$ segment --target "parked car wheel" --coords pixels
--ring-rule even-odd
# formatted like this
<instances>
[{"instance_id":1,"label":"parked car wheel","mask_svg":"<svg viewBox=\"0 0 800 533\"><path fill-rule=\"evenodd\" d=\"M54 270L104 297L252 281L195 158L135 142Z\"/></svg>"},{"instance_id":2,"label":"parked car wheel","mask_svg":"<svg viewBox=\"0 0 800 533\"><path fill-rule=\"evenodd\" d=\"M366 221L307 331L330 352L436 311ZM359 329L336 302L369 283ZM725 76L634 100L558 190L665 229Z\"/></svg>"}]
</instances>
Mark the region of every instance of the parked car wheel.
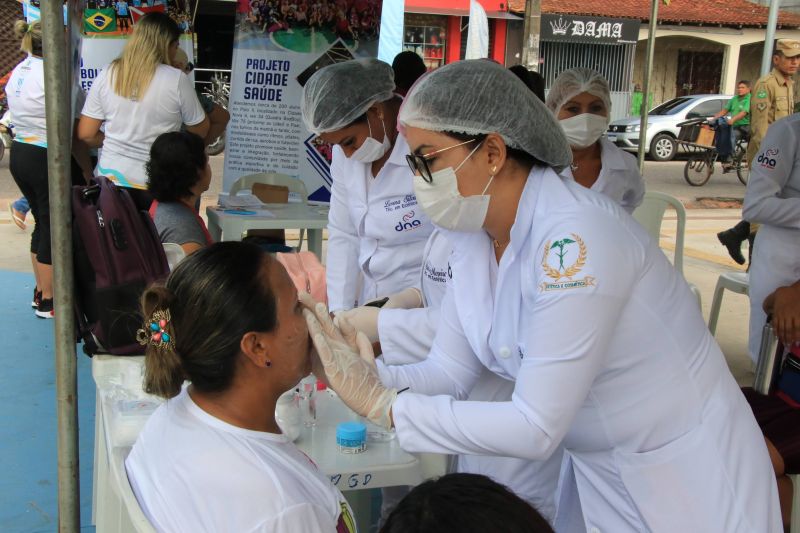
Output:
<instances>
[{"instance_id":1,"label":"parked car wheel","mask_svg":"<svg viewBox=\"0 0 800 533\"><path fill-rule=\"evenodd\" d=\"M677 145L674 138L668 134L664 133L660 133L654 137L650 145L649 155L656 161L670 161L675 157L677 150Z\"/></svg>"}]
</instances>

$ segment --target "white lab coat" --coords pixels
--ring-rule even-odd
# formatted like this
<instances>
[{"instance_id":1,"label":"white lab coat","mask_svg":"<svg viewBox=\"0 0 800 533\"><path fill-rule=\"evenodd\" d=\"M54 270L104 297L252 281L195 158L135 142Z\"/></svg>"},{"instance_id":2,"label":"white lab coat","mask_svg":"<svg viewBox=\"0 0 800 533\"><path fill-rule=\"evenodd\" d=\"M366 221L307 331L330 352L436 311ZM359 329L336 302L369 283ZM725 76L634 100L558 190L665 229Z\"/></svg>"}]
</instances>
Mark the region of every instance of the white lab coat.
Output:
<instances>
[{"instance_id":1,"label":"white lab coat","mask_svg":"<svg viewBox=\"0 0 800 533\"><path fill-rule=\"evenodd\" d=\"M411 389L399 395L392 408L399 443L408 451L511 456L542 461L563 445L565 453L556 501L556 531L569 531L581 525L591 532L782 532L774 475L762 434L715 341L706 328L690 288L640 226L610 199L561 178L549 169L534 168L524 188L508 247L498 266L491 241L485 233L451 233L453 278L442 306L437 334L430 356L420 364L378 367L382 379ZM517 384L510 402L462 402L485 367Z\"/></svg>"},{"instance_id":2,"label":"white lab coat","mask_svg":"<svg viewBox=\"0 0 800 533\"><path fill-rule=\"evenodd\" d=\"M385 364L398 365L415 363L424 360L429 354L438 324L440 307L445 296L448 280L453 277L449 261L452 248L444 231L436 227L429 238L424 251L420 283L425 307L417 309L382 309L378 316L378 328L382 351L382 360ZM481 455L460 455L457 460L457 471L485 475L506 486L531 504L550 521L554 520L555 506L554 498L561 464L561 453L557 453L545 461L534 461L518 458ZM485 369L468 395L469 400L484 401L509 401L515 384Z\"/></svg>"},{"instance_id":3,"label":"white lab coat","mask_svg":"<svg viewBox=\"0 0 800 533\"><path fill-rule=\"evenodd\" d=\"M383 360L386 364L397 365L419 362L426 358L430 350L437 327L440 307L446 291L447 281L451 275L449 257L452 249L443 231L435 228L426 242L421 263L420 278L415 285L421 289L424 307L417 309L382 309L378 315L378 335L380 340Z\"/></svg>"},{"instance_id":4,"label":"white lab coat","mask_svg":"<svg viewBox=\"0 0 800 533\"><path fill-rule=\"evenodd\" d=\"M376 177L371 175L371 166L346 157L340 147L334 146L331 173L333 180L328 229L329 237L326 264L327 289L330 310L334 311L351 308L378 297L388 295L408 287L417 286L424 245L433 228L429 220L418 205L413 191L412 174L404 157L410 152L405 138L399 133L390 156Z\"/></svg>"},{"instance_id":5,"label":"white lab coat","mask_svg":"<svg viewBox=\"0 0 800 533\"><path fill-rule=\"evenodd\" d=\"M630 214L642 203L645 192L645 184L639 171L636 159L630 154L622 150L602 136L599 140L601 149L601 171L591 190L604 194L616 202ZM563 177L574 180L571 169L568 165L561 173Z\"/></svg>"},{"instance_id":6,"label":"white lab coat","mask_svg":"<svg viewBox=\"0 0 800 533\"><path fill-rule=\"evenodd\" d=\"M756 363L760 346L761 336L766 317L762 307L764 299L777 288L795 283L800 279L800 164L796 161L800 154L800 115L792 115L771 124L761 144L759 154L753 159L743 207L743 219L762 224L756 236L750 270L750 328L749 349L751 358Z\"/></svg>"}]
</instances>

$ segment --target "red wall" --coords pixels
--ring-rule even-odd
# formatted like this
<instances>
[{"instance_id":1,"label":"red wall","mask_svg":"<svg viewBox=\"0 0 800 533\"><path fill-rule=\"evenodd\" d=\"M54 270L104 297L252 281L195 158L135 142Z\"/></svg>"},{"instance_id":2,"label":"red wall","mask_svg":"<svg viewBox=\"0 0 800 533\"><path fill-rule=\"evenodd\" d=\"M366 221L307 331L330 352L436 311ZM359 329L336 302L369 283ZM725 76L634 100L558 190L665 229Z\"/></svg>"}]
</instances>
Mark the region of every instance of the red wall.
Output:
<instances>
[{"instance_id":1,"label":"red wall","mask_svg":"<svg viewBox=\"0 0 800 533\"><path fill-rule=\"evenodd\" d=\"M447 35L446 58L445 63L457 62L460 58L461 38L460 24L462 17L455 16L448 17Z\"/></svg>"},{"instance_id":2,"label":"red wall","mask_svg":"<svg viewBox=\"0 0 800 533\"><path fill-rule=\"evenodd\" d=\"M506 49L507 21L504 19L494 19L493 46L491 53L491 58L504 66Z\"/></svg>"}]
</instances>

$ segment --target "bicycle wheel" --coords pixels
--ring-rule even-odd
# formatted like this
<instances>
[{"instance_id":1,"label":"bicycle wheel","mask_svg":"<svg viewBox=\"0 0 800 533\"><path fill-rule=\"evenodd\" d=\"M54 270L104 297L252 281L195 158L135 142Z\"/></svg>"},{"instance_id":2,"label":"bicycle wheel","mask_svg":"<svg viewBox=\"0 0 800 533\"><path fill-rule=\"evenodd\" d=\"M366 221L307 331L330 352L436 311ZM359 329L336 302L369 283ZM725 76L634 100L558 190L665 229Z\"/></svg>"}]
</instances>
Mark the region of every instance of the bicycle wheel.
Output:
<instances>
[{"instance_id":1,"label":"bicycle wheel","mask_svg":"<svg viewBox=\"0 0 800 533\"><path fill-rule=\"evenodd\" d=\"M734 165L736 169L736 173L739 180L742 184L747 185L749 179L750 169L747 163L746 152L745 150L737 150L737 151L734 157Z\"/></svg>"},{"instance_id":2,"label":"bicycle wheel","mask_svg":"<svg viewBox=\"0 0 800 533\"><path fill-rule=\"evenodd\" d=\"M713 171L712 164L709 158L705 155L690 155L684 167L684 177L687 183L693 186L701 186L707 183L709 180Z\"/></svg>"},{"instance_id":3,"label":"bicycle wheel","mask_svg":"<svg viewBox=\"0 0 800 533\"><path fill-rule=\"evenodd\" d=\"M217 155L223 152L225 147L225 131L219 137L207 146L206 151L208 155Z\"/></svg>"}]
</instances>

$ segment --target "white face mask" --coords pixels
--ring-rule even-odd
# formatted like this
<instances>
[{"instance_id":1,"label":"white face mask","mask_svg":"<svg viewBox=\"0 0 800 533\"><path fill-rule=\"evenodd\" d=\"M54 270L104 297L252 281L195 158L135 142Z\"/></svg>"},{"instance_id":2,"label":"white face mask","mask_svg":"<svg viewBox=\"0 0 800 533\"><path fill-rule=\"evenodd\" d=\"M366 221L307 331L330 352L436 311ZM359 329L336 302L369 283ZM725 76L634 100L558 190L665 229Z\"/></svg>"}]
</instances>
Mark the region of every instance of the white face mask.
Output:
<instances>
[{"instance_id":1,"label":"white face mask","mask_svg":"<svg viewBox=\"0 0 800 533\"><path fill-rule=\"evenodd\" d=\"M559 122L571 147L578 148L585 148L591 145L595 142L604 134L608 127L610 121L609 117L602 116L590 113L586 113L562 120Z\"/></svg>"},{"instance_id":2,"label":"white face mask","mask_svg":"<svg viewBox=\"0 0 800 533\"><path fill-rule=\"evenodd\" d=\"M445 229L464 232L476 232L482 229L488 209L490 196L485 194L493 180L493 175L480 195L464 197L459 193L456 172L473 154L480 146L480 142L456 168L448 167L431 174L432 182L428 183L419 175L414 175L414 189L418 201L423 210L435 225Z\"/></svg>"},{"instance_id":3,"label":"white face mask","mask_svg":"<svg viewBox=\"0 0 800 533\"><path fill-rule=\"evenodd\" d=\"M391 143L385 129L385 124L381 118L384 131L383 141L380 142L372 137L371 126L368 119L367 121L369 129L369 135L362 144L351 156L352 159L364 163L370 163L376 161L385 155L391 148Z\"/></svg>"}]
</instances>

